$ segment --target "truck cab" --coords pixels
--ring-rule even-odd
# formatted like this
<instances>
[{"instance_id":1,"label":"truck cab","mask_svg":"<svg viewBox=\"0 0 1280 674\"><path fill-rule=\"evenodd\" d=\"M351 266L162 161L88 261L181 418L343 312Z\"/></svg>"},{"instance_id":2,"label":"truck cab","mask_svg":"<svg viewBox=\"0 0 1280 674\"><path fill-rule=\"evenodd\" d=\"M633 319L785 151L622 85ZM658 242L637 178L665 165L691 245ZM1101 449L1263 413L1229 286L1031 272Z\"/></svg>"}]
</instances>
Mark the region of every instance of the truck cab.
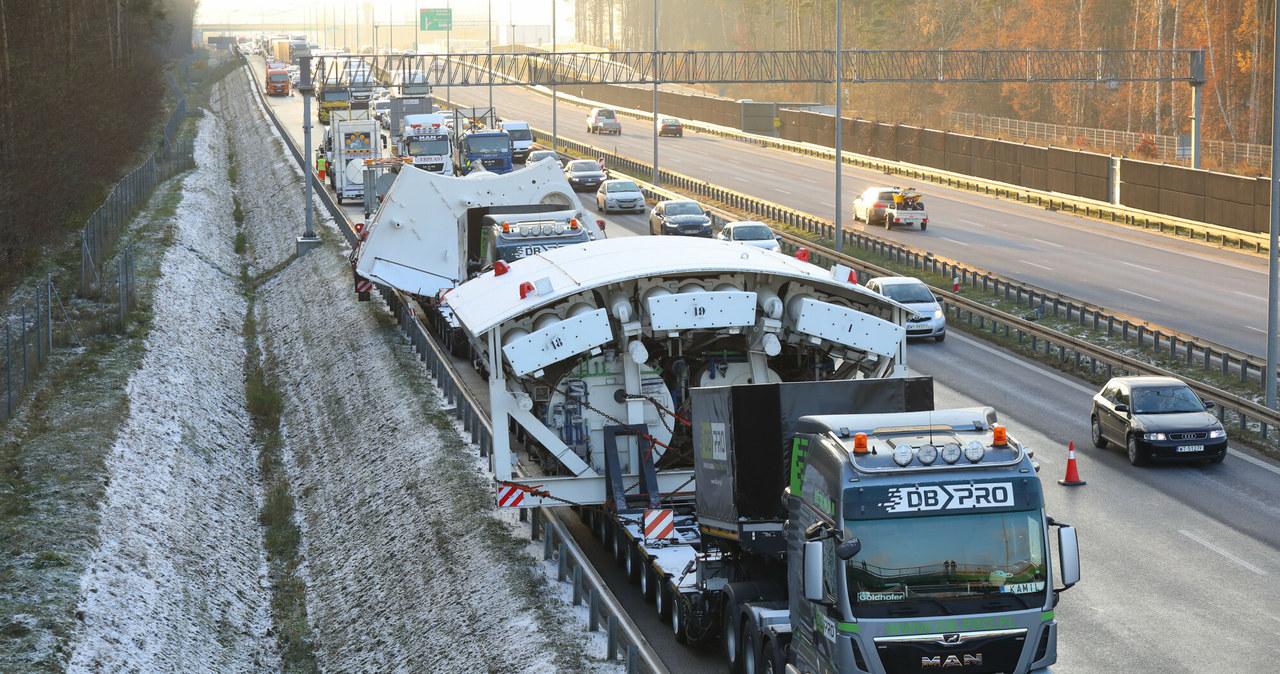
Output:
<instances>
[{"instance_id":1,"label":"truck cab","mask_svg":"<svg viewBox=\"0 0 1280 674\"><path fill-rule=\"evenodd\" d=\"M490 173L508 173L513 170L511 137L504 131L481 130L465 131L460 134L454 148L454 169L456 174L467 175L479 166Z\"/></svg>"},{"instance_id":2,"label":"truck cab","mask_svg":"<svg viewBox=\"0 0 1280 674\"><path fill-rule=\"evenodd\" d=\"M499 128L508 133L511 139L513 161L523 164L532 150L533 140L531 128L527 122L516 120L505 120L499 123Z\"/></svg>"},{"instance_id":3,"label":"truck cab","mask_svg":"<svg viewBox=\"0 0 1280 674\"><path fill-rule=\"evenodd\" d=\"M795 424L785 498L786 593L745 600L725 610L737 659L775 667L772 671L828 671L886 673L941 671L1002 672L1046 672L1056 660L1057 623L1053 616L1059 593L1079 581L1079 558L1074 529L1048 518L1032 454L1008 434L991 407L871 414L827 414L801 417ZM1049 528L1058 527L1058 579L1064 587L1055 589L1049 542Z\"/></svg>"},{"instance_id":4,"label":"truck cab","mask_svg":"<svg viewBox=\"0 0 1280 674\"><path fill-rule=\"evenodd\" d=\"M285 96L289 95L290 89L290 77L286 68L268 68L265 72L264 88L268 95L281 95Z\"/></svg>"},{"instance_id":5,"label":"truck cab","mask_svg":"<svg viewBox=\"0 0 1280 674\"><path fill-rule=\"evenodd\" d=\"M483 216L480 227L480 241L477 249L483 251L483 259L477 272L489 268L497 259L509 263L559 247L592 241L596 238L594 229L588 226L582 213L578 210L554 204L539 204L527 206L494 207Z\"/></svg>"},{"instance_id":6,"label":"truck cab","mask_svg":"<svg viewBox=\"0 0 1280 674\"><path fill-rule=\"evenodd\" d=\"M447 175L453 175L452 151L451 142L441 114L407 114L400 119L401 128L395 131L395 142L392 150L395 155L409 160L417 168L431 172Z\"/></svg>"}]
</instances>

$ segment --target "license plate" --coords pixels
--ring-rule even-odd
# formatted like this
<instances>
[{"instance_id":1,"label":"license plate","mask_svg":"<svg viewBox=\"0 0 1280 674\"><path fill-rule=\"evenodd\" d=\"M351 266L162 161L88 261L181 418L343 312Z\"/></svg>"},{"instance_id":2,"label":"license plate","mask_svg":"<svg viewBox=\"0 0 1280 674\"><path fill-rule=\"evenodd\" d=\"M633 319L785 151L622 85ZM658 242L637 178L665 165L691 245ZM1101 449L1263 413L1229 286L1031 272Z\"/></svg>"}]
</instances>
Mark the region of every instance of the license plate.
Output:
<instances>
[{"instance_id":1,"label":"license plate","mask_svg":"<svg viewBox=\"0 0 1280 674\"><path fill-rule=\"evenodd\" d=\"M1185 446L1179 446L1176 451L1179 453L1188 452L1200 452L1204 451L1204 445L1189 445Z\"/></svg>"},{"instance_id":2,"label":"license plate","mask_svg":"<svg viewBox=\"0 0 1280 674\"><path fill-rule=\"evenodd\" d=\"M529 257L538 254L547 250L548 246L522 246L518 248L518 254L520 258Z\"/></svg>"}]
</instances>

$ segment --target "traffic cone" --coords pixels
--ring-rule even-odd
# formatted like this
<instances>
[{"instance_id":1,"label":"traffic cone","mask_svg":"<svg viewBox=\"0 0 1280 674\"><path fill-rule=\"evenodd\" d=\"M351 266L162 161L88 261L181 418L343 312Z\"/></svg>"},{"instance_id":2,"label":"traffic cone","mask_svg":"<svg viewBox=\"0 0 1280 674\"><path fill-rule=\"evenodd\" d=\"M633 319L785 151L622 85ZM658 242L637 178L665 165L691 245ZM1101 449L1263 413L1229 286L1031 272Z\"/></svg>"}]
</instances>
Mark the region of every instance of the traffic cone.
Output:
<instances>
[{"instance_id":1,"label":"traffic cone","mask_svg":"<svg viewBox=\"0 0 1280 674\"><path fill-rule=\"evenodd\" d=\"M1078 474L1073 441L1069 445L1068 460L1065 479L1058 481L1060 485L1067 486L1081 486L1087 483L1080 479Z\"/></svg>"}]
</instances>

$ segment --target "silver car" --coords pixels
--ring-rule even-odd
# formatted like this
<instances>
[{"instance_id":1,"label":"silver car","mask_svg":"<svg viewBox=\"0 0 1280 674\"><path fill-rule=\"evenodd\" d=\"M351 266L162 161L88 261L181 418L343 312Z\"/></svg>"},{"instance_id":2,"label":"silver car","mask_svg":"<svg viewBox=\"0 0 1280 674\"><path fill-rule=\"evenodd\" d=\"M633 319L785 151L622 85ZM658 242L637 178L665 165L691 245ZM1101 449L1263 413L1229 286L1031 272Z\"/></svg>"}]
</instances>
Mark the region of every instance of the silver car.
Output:
<instances>
[{"instance_id":1,"label":"silver car","mask_svg":"<svg viewBox=\"0 0 1280 674\"><path fill-rule=\"evenodd\" d=\"M716 236L718 239L735 242L777 252L780 252L779 236L766 223L755 221L727 222Z\"/></svg>"},{"instance_id":2,"label":"silver car","mask_svg":"<svg viewBox=\"0 0 1280 674\"><path fill-rule=\"evenodd\" d=\"M932 338L940 343L946 337L946 322L945 313L928 286L918 279L910 277L877 277L866 282L866 288L898 302L917 312L916 316L909 318L906 327L907 338Z\"/></svg>"},{"instance_id":3,"label":"silver car","mask_svg":"<svg viewBox=\"0 0 1280 674\"><path fill-rule=\"evenodd\" d=\"M626 179L611 179L603 182L597 191L596 198L598 209L605 213L617 210L635 211L641 213L645 211L645 196L636 183Z\"/></svg>"}]
</instances>

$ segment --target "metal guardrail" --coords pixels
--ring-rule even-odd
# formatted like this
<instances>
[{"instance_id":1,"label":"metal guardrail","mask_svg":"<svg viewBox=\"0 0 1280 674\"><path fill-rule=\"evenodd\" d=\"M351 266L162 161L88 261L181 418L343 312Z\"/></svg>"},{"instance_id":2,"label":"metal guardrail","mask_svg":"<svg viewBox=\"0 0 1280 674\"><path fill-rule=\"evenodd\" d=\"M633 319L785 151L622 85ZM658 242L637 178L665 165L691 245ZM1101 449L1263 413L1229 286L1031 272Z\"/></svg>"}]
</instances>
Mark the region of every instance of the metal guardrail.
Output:
<instances>
[{"instance_id":1,"label":"metal guardrail","mask_svg":"<svg viewBox=\"0 0 1280 674\"><path fill-rule=\"evenodd\" d=\"M891 258L914 269L957 279L959 285L1003 295L1020 305L1025 297L1029 311L1038 311L1079 321L1079 325L1129 341L1131 333L1137 346L1182 359L1189 365L1202 362L1205 371L1220 367L1223 377L1237 371L1243 381L1250 381L1255 370L1261 383L1262 367L1246 355L1193 337L990 273L867 234L845 230L846 241L856 247ZM1103 368L1109 377L1116 371L1126 374L1179 375L1040 325L991 308L953 292L935 289L940 301L960 318L962 313L968 322L978 319L982 330L989 324L1017 332L1019 343L1030 337L1033 349L1058 347L1060 360L1067 361L1071 353L1080 369L1086 358L1091 375ZM684 198L690 195L712 198L720 203L818 235L823 242L833 239L834 224L794 210L664 170L659 175L681 191L668 191L635 178L649 198ZM1272 427L1280 428L1280 414L1255 402L1192 379L1188 384L1200 395L1217 401L1219 419L1233 413L1242 429L1255 421L1264 440ZM561 139L561 147L586 156L605 157L605 166L651 176L651 165L586 144ZM896 275L890 270L825 248L811 251L811 261L825 267L837 262L872 276ZM791 249L814 246L810 240L783 232L783 243ZM739 218L735 213L712 208L715 225ZM536 139L550 138L544 130L533 129Z\"/></svg>"},{"instance_id":2,"label":"metal guardrail","mask_svg":"<svg viewBox=\"0 0 1280 674\"><path fill-rule=\"evenodd\" d=\"M522 509L521 520L530 520L532 540L544 539L544 560L557 559L559 582L573 582L573 606L586 602L589 608L588 631L605 630L607 643L607 656L611 661L622 655L628 672L646 671L655 674L666 674L667 670L641 632L614 596L552 509ZM462 383L462 379L438 341L426 327L408 299L397 291L380 284L376 288L398 320L402 332L427 366L454 414L493 469L493 431L491 422L481 404ZM359 239L354 226L312 170L261 93L250 69L249 76L252 91L263 107L264 112L280 133L282 141L310 179L316 182L316 196L331 214L348 243L354 246ZM247 57L240 56L248 69Z\"/></svg>"}]
</instances>

